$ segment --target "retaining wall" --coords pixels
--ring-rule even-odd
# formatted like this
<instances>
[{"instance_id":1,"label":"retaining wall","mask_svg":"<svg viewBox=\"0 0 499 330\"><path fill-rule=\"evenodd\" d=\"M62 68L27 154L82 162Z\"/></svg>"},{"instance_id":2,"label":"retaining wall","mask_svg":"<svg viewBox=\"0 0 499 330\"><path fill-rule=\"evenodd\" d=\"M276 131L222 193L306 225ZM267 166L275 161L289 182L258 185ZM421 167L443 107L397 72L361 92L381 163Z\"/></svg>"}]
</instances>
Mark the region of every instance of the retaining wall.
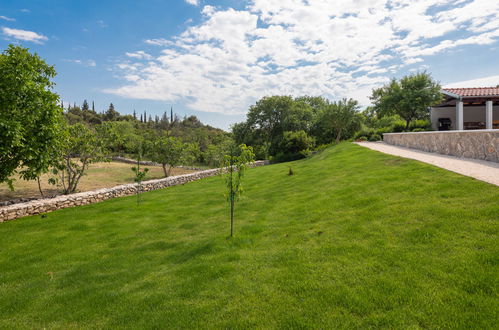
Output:
<instances>
[{"instance_id":1,"label":"retaining wall","mask_svg":"<svg viewBox=\"0 0 499 330\"><path fill-rule=\"evenodd\" d=\"M65 208L83 205L100 202L109 199L124 196L132 195L137 192L138 184L126 184L123 185L86 192L67 195L63 195L48 199L41 199L24 203L15 204L3 207L0 207L0 222L11 220L22 217L39 214ZM141 192L154 190L182 184L219 174L222 169L211 169L193 173L154 180L143 181L140 188ZM249 166L252 167L262 166L269 163L266 161L256 161Z\"/></svg>"},{"instance_id":2,"label":"retaining wall","mask_svg":"<svg viewBox=\"0 0 499 330\"><path fill-rule=\"evenodd\" d=\"M383 134L383 141L389 144L411 148L453 156L499 162L499 130L466 130L462 131L445 131L423 132L391 133L387 133Z\"/></svg>"}]
</instances>

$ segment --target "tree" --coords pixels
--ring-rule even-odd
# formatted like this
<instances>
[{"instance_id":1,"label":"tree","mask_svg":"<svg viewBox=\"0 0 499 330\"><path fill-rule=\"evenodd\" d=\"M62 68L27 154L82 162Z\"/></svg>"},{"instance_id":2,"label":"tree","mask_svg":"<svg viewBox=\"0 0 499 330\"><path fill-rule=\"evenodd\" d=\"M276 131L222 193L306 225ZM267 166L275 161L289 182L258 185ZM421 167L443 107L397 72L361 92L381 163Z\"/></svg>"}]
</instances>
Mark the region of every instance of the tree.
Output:
<instances>
[{"instance_id":1,"label":"tree","mask_svg":"<svg viewBox=\"0 0 499 330\"><path fill-rule=\"evenodd\" d=\"M350 99L343 99L339 101L331 103L319 111L315 125L313 130L318 138L320 143L330 143L333 141L338 142L343 139L352 137L361 127L361 115L359 111L359 107L357 101Z\"/></svg>"},{"instance_id":2,"label":"tree","mask_svg":"<svg viewBox=\"0 0 499 330\"><path fill-rule=\"evenodd\" d=\"M83 110L81 111L89 111L89 106L87 100L84 100L83 104L81 109Z\"/></svg>"},{"instance_id":3,"label":"tree","mask_svg":"<svg viewBox=\"0 0 499 330\"><path fill-rule=\"evenodd\" d=\"M58 105L60 97L52 91L54 84L52 80L56 74L54 67L49 65L36 54L32 54L25 48L18 46L10 45L0 56L0 182L7 182L12 190L13 184L12 176L17 173L25 180L32 180L48 170L52 164L59 147L60 137L63 121L63 109Z\"/></svg>"},{"instance_id":4,"label":"tree","mask_svg":"<svg viewBox=\"0 0 499 330\"><path fill-rule=\"evenodd\" d=\"M90 164L105 160L104 146L102 141L92 129L81 123L76 124L68 127L63 147L61 151L58 164L53 169L53 174L57 175L60 180L52 179L50 183L55 184L61 184L64 194L70 194L75 192L82 176L84 175Z\"/></svg>"},{"instance_id":5,"label":"tree","mask_svg":"<svg viewBox=\"0 0 499 330\"><path fill-rule=\"evenodd\" d=\"M399 81L392 79L390 83L380 88L373 90L371 99L377 112L382 116L397 114L406 122L406 130L408 129L411 121L417 119L427 119L429 115L429 107L441 101L443 97L440 91L441 89L440 85L432 79L430 75L425 72L405 76Z\"/></svg>"},{"instance_id":6,"label":"tree","mask_svg":"<svg viewBox=\"0 0 499 330\"><path fill-rule=\"evenodd\" d=\"M149 150L149 158L153 161L161 164L164 172L165 177L170 176L172 168L181 164L185 160L188 155L189 146L183 143L179 138L171 137L161 137L154 141L152 146Z\"/></svg>"},{"instance_id":7,"label":"tree","mask_svg":"<svg viewBox=\"0 0 499 330\"><path fill-rule=\"evenodd\" d=\"M118 120L120 116L119 112L115 110L113 103L110 103L110 105L107 111L105 112L104 116L104 120L107 121L113 121Z\"/></svg>"},{"instance_id":8,"label":"tree","mask_svg":"<svg viewBox=\"0 0 499 330\"><path fill-rule=\"evenodd\" d=\"M245 127L236 127L243 132L248 130L253 134L245 134L257 140L255 141L241 141L247 144L256 145L268 145L267 154L272 156L281 152L279 149L285 131L294 131L303 130L308 131L313 117L312 107L306 102L302 100L296 101L290 96L272 96L263 98L250 107L247 117Z\"/></svg>"},{"instance_id":9,"label":"tree","mask_svg":"<svg viewBox=\"0 0 499 330\"><path fill-rule=\"evenodd\" d=\"M232 144L224 158L224 167L222 174L224 177L227 190L227 197L230 207L230 237L233 237L234 227L234 213L235 203L243 192L242 187L242 180L249 162L254 162L254 154L252 148L242 144L240 145Z\"/></svg>"}]
</instances>

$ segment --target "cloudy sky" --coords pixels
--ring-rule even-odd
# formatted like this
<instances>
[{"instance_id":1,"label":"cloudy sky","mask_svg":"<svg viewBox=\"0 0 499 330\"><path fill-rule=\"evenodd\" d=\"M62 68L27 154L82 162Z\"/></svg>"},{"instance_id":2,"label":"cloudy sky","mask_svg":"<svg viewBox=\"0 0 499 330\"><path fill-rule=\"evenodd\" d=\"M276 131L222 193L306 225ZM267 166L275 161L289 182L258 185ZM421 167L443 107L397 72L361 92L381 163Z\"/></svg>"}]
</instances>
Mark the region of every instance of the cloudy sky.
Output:
<instances>
[{"instance_id":1,"label":"cloudy sky","mask_svg":"<svg viewBox=\"0 0 499 330\"><path fill-rule=\"evenodd\" d=\"M232 123L243 120L249 105L265 95L321 95L333 100L345 97L356 98L362 105L368 105L371 90L393 77L398 78L409 73L426 70L445 86L462 87L499 85L499 0L255 0L154 0L144 1L118 0L80 1L5 0L0 3L0 46L3 50L10 43L20 44L34 50L56 67L58 73L56 90L64 101L80 103L85 99L95 101L98 110L104 110L111 101L121 113L146 110L152 114L160 114L172 106L179 115L198 115L204 122L227 129Z\"/></svg>"}]
</instances>

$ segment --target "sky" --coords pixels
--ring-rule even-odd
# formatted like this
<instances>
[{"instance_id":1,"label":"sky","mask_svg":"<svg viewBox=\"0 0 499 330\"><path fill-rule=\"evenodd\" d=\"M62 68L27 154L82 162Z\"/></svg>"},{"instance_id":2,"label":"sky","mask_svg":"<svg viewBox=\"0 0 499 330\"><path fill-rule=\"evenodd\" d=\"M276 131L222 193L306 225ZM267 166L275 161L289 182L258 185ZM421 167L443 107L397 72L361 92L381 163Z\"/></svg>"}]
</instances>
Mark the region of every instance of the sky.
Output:
<instances>
[{"instance_id":1,"label":"sky","mask_svg":"<svg viewBox=\"0 0 499 330\"><path fill-rule=\"evenodd\" d=\"M426 70L445 87L482 87L499 85L499 0L190 0L104 0L69 1L63 0L1 0L0 5L0 49L4 50L10 43L21 45L38 54L57 69L56 90L63 102L81 104L83 100L94 101L97 111L105 111L111 101L122 114L130 114L134 111L160 115L171 108L180 116L196 115L205 123L228 130L231 124L244 120L249 107L262 97L268 95L323 96L331 100L354 98L367 107L372 89L383 85L391 79Z\"/></svg>"}]
</instances>

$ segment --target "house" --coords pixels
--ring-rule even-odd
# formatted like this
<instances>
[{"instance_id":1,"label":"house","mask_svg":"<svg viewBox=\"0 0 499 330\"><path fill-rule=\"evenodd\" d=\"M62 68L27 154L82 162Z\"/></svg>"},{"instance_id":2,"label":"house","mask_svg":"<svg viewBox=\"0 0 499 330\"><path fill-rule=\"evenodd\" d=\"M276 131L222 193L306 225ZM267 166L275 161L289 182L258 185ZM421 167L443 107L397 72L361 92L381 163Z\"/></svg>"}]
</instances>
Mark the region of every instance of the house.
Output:
<instances>
[{"instance_id":1,"label":"house","mask_svg":"<svg viewBox=\"0 0 499 330\"><path fill-rule=\"evenodd\" d=\"M483 87L479 88L446 88L442 90L445 98L443 102L431 108L431 121L433 130L468 130L491 129L499 129L499 87Z\"/></svg>"}]
</instances>

